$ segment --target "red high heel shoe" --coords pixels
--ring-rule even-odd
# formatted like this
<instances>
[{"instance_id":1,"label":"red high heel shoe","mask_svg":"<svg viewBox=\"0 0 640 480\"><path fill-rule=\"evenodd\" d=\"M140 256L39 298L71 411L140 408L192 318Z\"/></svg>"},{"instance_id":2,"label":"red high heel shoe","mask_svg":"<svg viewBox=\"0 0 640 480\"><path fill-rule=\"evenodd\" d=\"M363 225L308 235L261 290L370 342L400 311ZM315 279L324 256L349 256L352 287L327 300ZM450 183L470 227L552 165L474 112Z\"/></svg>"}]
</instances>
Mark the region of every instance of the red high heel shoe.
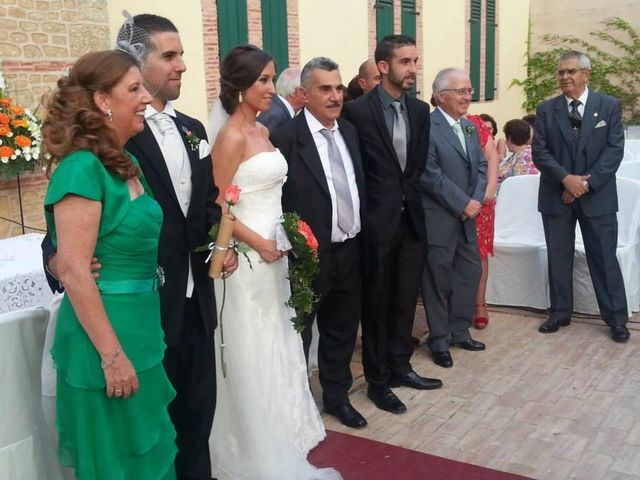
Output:
<instances>
[{"instance_id":1,"label":"red high heel shoe","mask_svg":"<svg viewBox=\"0 0 640 480\"><path fill-rule=\"evenodd\" d=\"M488 313L487 316L475 316L473 320L473 324L474 328L479 329L483 329L487 327L489 322ZM485 307L486 309L486 304L476 304L476 307Z\"/></svg>"}]
</instances>

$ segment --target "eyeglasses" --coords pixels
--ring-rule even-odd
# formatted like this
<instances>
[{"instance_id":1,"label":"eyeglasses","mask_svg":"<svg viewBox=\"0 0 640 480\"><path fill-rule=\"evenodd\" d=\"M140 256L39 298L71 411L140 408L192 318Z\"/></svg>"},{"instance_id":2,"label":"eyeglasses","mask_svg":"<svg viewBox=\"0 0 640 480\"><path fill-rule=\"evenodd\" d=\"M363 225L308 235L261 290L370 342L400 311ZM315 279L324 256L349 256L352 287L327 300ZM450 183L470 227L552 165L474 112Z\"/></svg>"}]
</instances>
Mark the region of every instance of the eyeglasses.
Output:
<instances>
[{"instance_id":1,"label":"eyeglasses","mask_svg":"<svg viewBox=\"0 0 640 480\"><path fill-rule=\"evenodd\" d=\"M581 68L575 69L577 68L573 68L571 69L563 69L557 70L557 75L559 76L563 76L566 74L570 76L576 75L575 74L579 71L585 70Z\"/></svg>"},{"instance_id":2,"label":"eyeglasses","mask_svg":"<svg viewBox=\"0 0 640 480\"><path fill-rule=\"evenodd\" d=\"M469 95L473 95L474 93L474 89L472 88L469 88L465 89L443 89L439 91L445 92L447 91L454 92L460 96Z\"/></svg>"}]
</instances>

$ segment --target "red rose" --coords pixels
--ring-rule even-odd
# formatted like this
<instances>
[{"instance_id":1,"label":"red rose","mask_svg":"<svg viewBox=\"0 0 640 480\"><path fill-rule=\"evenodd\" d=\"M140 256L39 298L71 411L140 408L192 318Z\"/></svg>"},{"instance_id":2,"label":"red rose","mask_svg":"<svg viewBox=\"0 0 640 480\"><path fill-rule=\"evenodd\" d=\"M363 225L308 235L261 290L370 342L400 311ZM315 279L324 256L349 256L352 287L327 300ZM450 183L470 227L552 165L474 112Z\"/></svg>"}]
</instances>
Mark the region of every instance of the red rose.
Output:
<instances>
[{"instance_id":1,"label":"red rose","mask_svg":"<svg viewBox=\"0 0 640 480\"><path fill-rule=\"evenodd\" d=\"M311 229L307 223L302 220L299 220L298 225L298 231L305 239L307 246L316 253L318 249L319 245L317 240Z\"/></svg>"},{"instance_id":2,"label":"red rose","mask_svg":"<svg viewBox=\"0 0 640 480\"><path fill-rule=\"evenodd\" d=\"M235 205L239 202L239 197L241 190L237 185L230 184L226 189L224 193L224 202L230 206Z\"/></svg>"}]
</instances>

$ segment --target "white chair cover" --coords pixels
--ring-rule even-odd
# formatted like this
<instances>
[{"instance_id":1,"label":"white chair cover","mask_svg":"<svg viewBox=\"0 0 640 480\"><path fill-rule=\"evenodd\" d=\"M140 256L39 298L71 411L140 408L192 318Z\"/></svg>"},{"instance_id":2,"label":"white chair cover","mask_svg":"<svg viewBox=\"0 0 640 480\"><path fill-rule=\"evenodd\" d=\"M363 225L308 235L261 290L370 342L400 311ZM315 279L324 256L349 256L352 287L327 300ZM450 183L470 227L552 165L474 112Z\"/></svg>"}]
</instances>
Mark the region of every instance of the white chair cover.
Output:
<instances>
[{"instance_id":1,"label":"white chair cover","mask_svg":"<svg viewBox=\"0 0 640 480\"><path fill-rule=\"evenodd\" d=\"M625 178L640 181L640 160L636 160L634 161L628 161L621 163L621 164L616 173L616 178Z\"/></svg>"}]
</instances>

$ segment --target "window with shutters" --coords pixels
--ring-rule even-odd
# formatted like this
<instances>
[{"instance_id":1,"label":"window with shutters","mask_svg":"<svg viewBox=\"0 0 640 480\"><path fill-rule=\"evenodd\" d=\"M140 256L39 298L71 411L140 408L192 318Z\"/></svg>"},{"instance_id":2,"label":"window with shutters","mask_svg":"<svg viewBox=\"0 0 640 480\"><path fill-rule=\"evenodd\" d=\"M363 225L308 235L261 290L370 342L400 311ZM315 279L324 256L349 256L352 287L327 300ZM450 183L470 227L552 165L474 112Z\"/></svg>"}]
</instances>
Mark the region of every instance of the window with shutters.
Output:
<instances>
[{"instance_id":1,"label":"window with shutters","mask_svg":"<svg viewBox=\"0 0 640 480\"><path fill-rule=\"evenodd\" d=\"M375 4L376 14L376 42L378 42L386 36L394 33L394 9L393 0L376 0Z\"/></svg>"},{"instance_id":2,"label":"window with shutters","mask_svg":"<svg viewBox=\"0 0 640 480\"><path fill-rule=\"evenodd\" d=\"M232 48L240 44L248 43L247 0L217 0L217 10L219 50L220 59L223 59L227 52Z\"/></svg>"},{"instance_id":3,"label":"window with shutters","mask_svg":"<svg viewBox=\"0 0 640 480\"><path fill-rule=\"evenodd\" d=\"M288 36L287 11L286 0L261 0L262 35L263 47L267 52L271 53L275 61L276 67L278 74L289 66Z\"/></svg>"},{"instance_id":4,"label":"window with shutters","mask_svg":"<svg viewBox=\"0 0 640 480\"><path fill-rule=\"evenodd\" d=\"M474 90L473 101L483 100L487 101L495 99L496 83L496 31L497 23L496 0L470 0L469 23L469 73Z\"/></svg>"}]
</instances>

